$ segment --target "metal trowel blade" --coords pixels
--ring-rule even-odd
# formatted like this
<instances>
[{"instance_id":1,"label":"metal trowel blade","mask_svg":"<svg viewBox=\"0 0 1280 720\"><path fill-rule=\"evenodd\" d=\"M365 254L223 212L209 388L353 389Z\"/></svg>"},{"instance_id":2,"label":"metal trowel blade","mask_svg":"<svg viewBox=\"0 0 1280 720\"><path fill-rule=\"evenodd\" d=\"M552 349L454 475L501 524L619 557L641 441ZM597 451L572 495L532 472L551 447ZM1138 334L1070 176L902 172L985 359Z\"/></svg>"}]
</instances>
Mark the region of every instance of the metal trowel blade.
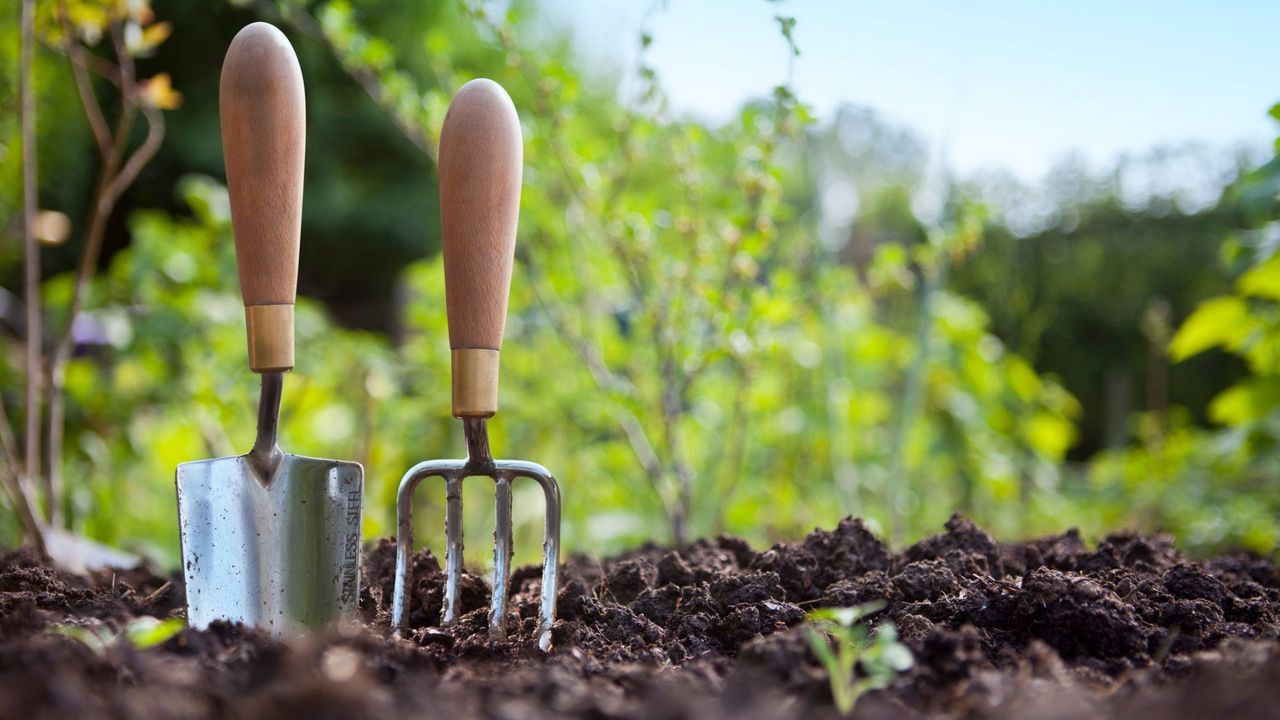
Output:
<instances>
[{"instance_id":1,"label":"metal trowel blade","mask_svg":"<svg viewBox=\"0 0 1280 720\"><path fill-rule=\"evenodd\" d=\"M246 623L279 635L319 629L355 612L358 601L362 509L363 467L355 463L283 454L278 470L268 481L262 481L245 455L179 464L176 479L181 543L188 608L188 623L202 629L215 619Z\"/></svg>"}]
</instances>

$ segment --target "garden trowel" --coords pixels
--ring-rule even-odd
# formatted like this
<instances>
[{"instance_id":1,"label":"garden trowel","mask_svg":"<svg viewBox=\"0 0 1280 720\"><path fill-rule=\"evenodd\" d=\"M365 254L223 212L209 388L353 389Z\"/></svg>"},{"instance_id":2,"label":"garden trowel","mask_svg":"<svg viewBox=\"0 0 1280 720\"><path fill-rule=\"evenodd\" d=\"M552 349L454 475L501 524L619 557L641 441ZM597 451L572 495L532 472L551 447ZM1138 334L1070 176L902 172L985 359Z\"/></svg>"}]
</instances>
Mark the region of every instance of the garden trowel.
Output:
<instances>
[{"instance_id":1,"label":"garden trowel","mask_svg":"<svg viewBox=\"0 0 1280 720\"><path fill-rule=\"evenodd\" d=\"M233 39L221 70L220 119L240 281L246 311L249 367L262 376L256 443L246 455L185 463L177 467L176 482L189 624L201 628L218 619L243 622L279 634L321 627L355 610L358 598L363 472L358 463L302 457L281 452L277 444L278 418L284 373L294 366L293 309L295 299L301 219L305 132L304 90L299 63L285 36L272 25L254 22Z\"/></svg>"}]
</instances>

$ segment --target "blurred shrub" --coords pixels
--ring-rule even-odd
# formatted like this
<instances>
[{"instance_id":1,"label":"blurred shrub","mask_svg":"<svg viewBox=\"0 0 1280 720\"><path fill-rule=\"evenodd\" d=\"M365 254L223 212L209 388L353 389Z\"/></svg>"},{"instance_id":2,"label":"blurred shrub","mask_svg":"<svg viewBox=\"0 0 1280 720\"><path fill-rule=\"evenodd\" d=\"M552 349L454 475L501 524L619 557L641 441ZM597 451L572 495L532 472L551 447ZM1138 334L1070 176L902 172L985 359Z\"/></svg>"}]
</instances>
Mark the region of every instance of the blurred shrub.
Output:
<instances>
[{"instance_id":1,"label":"blurred shrub","mask_svg":"<svg viewBox=\"0 0 1280 720\"><path fill-rule=\"evenodd\" d=\"M524 122L526 167L518 256L503 363L500 415L490 424L496 454L537 460L555 471L564 487L566 548L598 552L649 540L730 531L761 542L794 535L852 512L902 540L935 529L958 508L1005 535L1055 529L1075 520L1096 531L1136 521L1190 532L1193 543L1226 539L1205 503L1248 505L1242 471L1257 448L1178 425L1152 433L1147 446L1104 457L1081 483L1063 474L1064 455L1077 439L1078 402L1001 343L984 307L947 289L948 272L981 252L984 209L951 196L928 222L877 225L875 247L857 268L820 240L804 159L808 112L784 85L719 127L670 117L653 71L643 67L636 97L620 100L613 85L590 82L562 47L539 44L520 4L500 20L464 6L468 43L490 43L484 53L462 52L447 34L426 31L438 86L420 90L398 58L404 50L363 30L353 5L333 1L313 8L281 2L282 17L316 32L428 159L433 155L444 97L467 78L488 74L510 89ZM212 179L189 175L177 188L183 212L141 211L129 217L130 245L93 284L84 350L68 368L69 429L66 464L74 524L89 535L175 562L177 548L172 476L178 462L247 451L254 433L255 380L247 368L225 191ZM439 258L414 263L403 272L401 339L339 329L318 304L302 299L297 312L298 367L285 381L281 444L289 452L359 460L367 467L366 538L390 534L395 490L401 473L417 460L461 454L460 426L448 415L449 362ZM516 486L519 559L533 560L541 537L541 502L535 486ZM420 543L438 545L443 516L441 487L420 491ZM492 519L487 487L467 489L468 536L488 538ZM8 401L17 385L18 347L6 338L0 375ZM1264 535L1274 527L1264 506L1235 508ZM70 280L57 276L44 289L50 301L65 299ZM471 542L477 559L488 553L487 541Z\"/></svg>"},{"instance_id":2,"label":"blurred shrub","mask_svg":"<svg viewBox=\"0 0 1280 720\"><path fill-rule=\"evenodd\" d=\"M1122 523L1175 531L1183 544L1204 549L1239 547L1260 552L1273 552L1280 542L1280 453L1280 287L1280 256L1277 252L1277 211L1280 207L1280 156L1248 175L1234 191L1234 198L1262 227L1227 239L1223 259L1234 264L1240 256L1254 259L1235 281L1232 293L1204 300L1176 332L1168 346L1171 359L1181 363L1208 351L1219 350L1242 359L1248 375L1216 395L1208 405L1208 416L1220 429L1196 429L1181 412L1167 419L1151 415L1137 416L1135 426L1141 442L1132 447L1097 456L1087 473L1087 489L1075 501L1081 511L1094 511L1085 526L1099 528ZM1280 121L1280 104L1271 113Z\"/></svg>"},{"instance_id":3,"label":"blurred shrub","mask_svg":"<svg viewBox=\"0 0 1280 720\"><path fill-rule=\"evenodd\" d=\"M1055 464L1071 441L1071 398L1003 349L986 331L986 317L974 303L941 293L930 325L923 411L910 425L901 478L887 476L901 384L914 356L912 335L880 323L875 300L849 267L827 265L805 271L776 267L767 284L752 283L745 320L753 330L732 332L681 422L685 449L699 468L690 509L695 533L730 530L763 540L796 533L854 511L915 534L936 526L955 506L1012 518L998 508L1019 500L1029 479L1052 486ZM244 363L244 340L225 190L207 177L188 177L178 188L193 217L139 211L129 221L133 242L95 283L87 321L101 344L73 359L68 374L70 426L67 474L74 523L92 537L138 549L172 562L177 550L172 483L174 465L187 460L243 452L252 443L256 386ZM457 454L462 444L448 410L448 357L441 266L435 259L409 269L405 322L411 339L397 350L383 337L337 329L313 303L302 299L298 312L298 368L287 378L282 415L282 446L294 453L358 459L369 471L365 532L371 537L390 533L395 486L402 471L418 459ZM668 510L615 421L620 406L647 419L654 411L632 395L601 391L576 353L553 328L524 271L516 279L504 366L502 412L492 424L495 448L501 454L538 459L557 471L565 487L568 547L612 547L662 535ZM604 357L620 364L649 351L635 346L636 332L614 308L597 327ZM518 488L519 537L527 553L536 549L541 517L536 489ZM608 292L614 267L606 257L584 254L577 272L595 291ZM636 364L624 371L633 385L650 393L665 387L660 365ZM471 498L470 533L483 537L487 519L482 492ZM434 507L419 509L426 543L431 532ZM66 291L61 277L46 285L50 297ZM439 493L429 489L420 502L439 506ZM472 543L478 557L488 551L484 543ZM830 304L824 313L814 312L814 302ZM570 288L574 275L555 278Z\"/></svg>"}]
</instances>

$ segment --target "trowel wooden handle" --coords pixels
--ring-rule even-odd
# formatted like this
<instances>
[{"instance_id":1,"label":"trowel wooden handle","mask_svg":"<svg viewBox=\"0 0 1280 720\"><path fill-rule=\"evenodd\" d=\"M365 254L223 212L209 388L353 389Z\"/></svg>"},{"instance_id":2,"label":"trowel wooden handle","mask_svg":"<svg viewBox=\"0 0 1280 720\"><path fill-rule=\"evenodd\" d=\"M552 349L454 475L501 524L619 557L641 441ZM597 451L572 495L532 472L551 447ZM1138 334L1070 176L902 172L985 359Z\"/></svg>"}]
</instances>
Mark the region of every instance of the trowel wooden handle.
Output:
<instances>
[{"instance_id":1,"label":"trowel wooden handle","mask_svg":"<svg viewBox=\"0 0 1280 720\"><path fill-rule=\"evenodd\" d=\"M515 245L522 170L522 135L516 110L505 90L491 80L479 79L465 84L454 96L443 124L439 154L439 179L447 313L453 361L453 414L458 417L489 417L497 410L498 360L504 330Z\"/></svg>"},{"instance_id":2,"label":"trowel wooden handle","mask_svg":"<svg viewBox=\"0 0 1280 720\"><path fill-rule=\"evenodd\" d=\"M220 83L220 120L241 290L246 310L250 366L256 372L275 372L291 369L294 364L293 309L296 293L302 205L305 140L305 101L302 75L296 55L285 36L273 26L258 21L242 29L232 41L223 64Z\"/></svg>"}]
</instances>

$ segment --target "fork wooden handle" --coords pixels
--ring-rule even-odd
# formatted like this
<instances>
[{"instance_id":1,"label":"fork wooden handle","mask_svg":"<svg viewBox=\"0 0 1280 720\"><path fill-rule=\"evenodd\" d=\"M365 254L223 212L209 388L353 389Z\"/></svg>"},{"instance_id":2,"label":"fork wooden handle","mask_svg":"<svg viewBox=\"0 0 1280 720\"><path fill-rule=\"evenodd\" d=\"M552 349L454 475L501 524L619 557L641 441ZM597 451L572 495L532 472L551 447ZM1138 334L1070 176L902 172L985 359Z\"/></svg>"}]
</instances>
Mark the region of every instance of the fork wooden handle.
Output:
<instances>
[{"instance_id":1,"label":"fork wooden handle","mask_svg":"<svg viewBox=\"0 0 1280 720\"><path fill-rule=\"evenodd\" d=\"M453 371L453 414L458 417L489 417L497 410L498 360L506 318L516 236L523 159L521 130L515 107L504 89L492 80L480 79L466 83L453 97L442 128L439 155L439 179L447 311Z\"/></svg>"},{"instance_id":2,"label":"fork wooden handle","mask_svg":"<svg viewBox=\"0 0 1280 720\"><path fill-rule=\"evenodd\" d=\"M294 366L293 308L296 295L302 205L305 144L305 102L303 82L299 62L287 38L273 25L257 22L244 27L234 38L225 57L220 80L220 122L241 289L246 311L250 367L256 372L280 372Z\"/></svg>"}]
</instances>

